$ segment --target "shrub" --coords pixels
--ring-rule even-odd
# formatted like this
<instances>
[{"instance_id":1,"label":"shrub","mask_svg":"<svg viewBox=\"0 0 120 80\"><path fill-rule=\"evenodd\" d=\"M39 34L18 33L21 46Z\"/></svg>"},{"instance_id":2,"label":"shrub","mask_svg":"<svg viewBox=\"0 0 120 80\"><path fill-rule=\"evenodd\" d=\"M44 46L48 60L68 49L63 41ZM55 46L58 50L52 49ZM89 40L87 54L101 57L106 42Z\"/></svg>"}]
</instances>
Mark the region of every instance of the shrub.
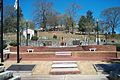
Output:
<instances>
[{"instance_id":1,"label":"shrub","mask_svg":"<svg viewBox=\"0 0 120 80\"><path fill-rule=\"evenodd\" d=\"M110 42L114 43L116 41L113 40Z\"/></svg>"},{"instance_id":2,"label":"shrub","mask_svg":"<svg viewBox=\"0 0 120 80\"><path fill-rule=\"evenodd\" d=\"M46 46L46 43L43 43L43 46Z\"/></svg>"},{"instance_id":3,"label":"shrub","mask_svg":"<svg viewBox=\"0 0 120 80\"><path fill-rule=\"evenodd\" d=\"M57 36L55 35L52 36L54 37L52 38L57 39Z\"/></svg>"},{"instance_id":4,"label":"shrub","mask_svg":"<svg viewBox=\"0 0 120 80\"><path fill-rule=\"evenodd\" d=\"M32 36L31 40L36 41L38 40L38 37L36 36Z\"/></svg>"},{"instance_id":5,"label":"shrub","mask_svg":"<svg viewBox=\"0 0 120 80\"><path fill-rule=\"evenodd\" d=\"M120 44L116 44L116 47L117 51L120 51Z\"/></svg>"},{"instance_id":6,"label":"shrub","mask_svg":"<svg viewBox=\"0 0 120 80\"><path fill-rule=\"evenodd\" d=\"M10 42L9 45L12 46L17 46L17 42Z\"/></svg>"},{"instance_id":7,"label":"shrub","mask_svg":"<svg viewBox=\"0 0 120 80\"><path fill-rule=\"evenodd\" d=\"M3 48L4 50L7 46L7 44L3 44Z\"/></svg>"}]
</instances>

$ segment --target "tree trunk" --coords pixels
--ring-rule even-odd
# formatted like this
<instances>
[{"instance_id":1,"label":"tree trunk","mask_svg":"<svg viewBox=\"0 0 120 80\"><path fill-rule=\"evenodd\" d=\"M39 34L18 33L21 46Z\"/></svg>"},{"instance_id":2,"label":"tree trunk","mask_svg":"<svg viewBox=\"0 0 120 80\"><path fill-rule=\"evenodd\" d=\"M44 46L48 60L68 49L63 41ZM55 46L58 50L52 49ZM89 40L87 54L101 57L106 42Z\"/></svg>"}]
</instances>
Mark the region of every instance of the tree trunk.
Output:
<instances>
[{"instance_id":1,"label":"tree trunk","mask_svg":"<svg viewBox=\"0 0 120 80\"><path fill-rule=\"evenodd\" d=\"M106 43L104 44L107 44L107 33L105 33L105 38L106 42L105 40Z\"/></svg>"},{"instance_id":2,"label":"tree trunk","mask_svg":"<svg viewBox=\"0 0 120 80\"><path fill-rule=\"evenodd\" d=\"M74 31L74 26L72 22L72 35Z\"/></svg>"},{"instance_id":3,"label":"tree trunk","mask_svg":"<svg viewBox=\"0 0 120 80\"><path fill-rule=\"evenodd\" d=\"M54 32L55 30L55 25L54 27Z\"/></svg>"},{"instance_id":4,"label":"tree trunk","mask_svg":"<svg viewBox=\"0 0 120 80\"><path fill-rule=\"evenodd\" d=\"M112 30L112 34L115 34L114 27L114 26L113 24Z\"/></svg>"}]
</instances>

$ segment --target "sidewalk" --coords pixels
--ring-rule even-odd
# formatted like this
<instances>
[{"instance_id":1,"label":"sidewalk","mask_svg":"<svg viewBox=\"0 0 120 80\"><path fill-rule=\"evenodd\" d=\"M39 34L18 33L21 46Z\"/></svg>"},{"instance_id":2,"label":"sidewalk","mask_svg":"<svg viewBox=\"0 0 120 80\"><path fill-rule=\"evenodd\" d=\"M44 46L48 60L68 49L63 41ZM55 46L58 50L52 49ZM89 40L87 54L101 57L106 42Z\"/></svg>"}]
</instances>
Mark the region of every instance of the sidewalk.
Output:
<instances>
[{"instance_id":1,"label":"sidewalk","mask_svg":"<svg viewBox=\"0 0 120 80\"><path fill-rule=\"evenodd\" d=\"M101 75L41 75L37 76L32 76L22 77L22 80L109 80L105 77L107 76Z\"/></svg>"}]
</instances>

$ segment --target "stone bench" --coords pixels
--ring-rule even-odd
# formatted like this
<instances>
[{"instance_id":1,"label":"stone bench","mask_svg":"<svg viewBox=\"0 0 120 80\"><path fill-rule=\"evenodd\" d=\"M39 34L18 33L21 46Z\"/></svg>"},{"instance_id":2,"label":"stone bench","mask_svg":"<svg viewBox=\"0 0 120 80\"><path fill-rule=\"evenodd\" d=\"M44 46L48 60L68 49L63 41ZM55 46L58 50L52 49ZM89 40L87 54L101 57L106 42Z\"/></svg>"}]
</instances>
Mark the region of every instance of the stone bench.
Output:
<instances>
[{"instance_id":1,"label":"stone bench","mask_svg":"<svg viewBox=\"0 0 120 80\"><path fill-rule=\"evenodd\" d=\"M21 80L21 77L19 76L13 76L13 72L11 71L6 71L4 66L0 66L0 80Z\"/></svg>"},{"instance_id":2,"label":"stone bench","mask_svg":"<svg viewBox=\"0 0 120 80\"><path fill-rule=\"evenodd\" d=\"M9 58L10 52L10 50L3 50L3 57L5 60Z\"/></svg>"},{"instance_id":3,"label":"stone bench","mask_svg":"<svg viewBox=\"0 0 120 80\"><path fill-rule=\"evenodd\" d=\"M5 60L9 58L10 53L6 53L5 51L4 56Z\"/></svg>"},{"instance_id":4,"label":"stone bench","mask_svg":"<svg viewBox=\"0 0 120 80\"><path fill-rule=\"evenodd\" d=\"M5 67L4 66L0 66L0 73L1 73L5 71Z\"/></svg>"},{"instance_id":5,"label":"stone bench","mask_svg":"<svg viewBox=\"0 0 120 80\"><path fill-rule=\"evenodd\" d=\"M67 63L65 64L69 63L67 64L72 63L77 63L77 61L53 61L53 64L57 64L56 63L58 64Z\"/></svg>"},{"instance_id":6,"label":"stone bench","mask_svg":"<svg viewBox=\"0 0 120 80\"><path fill-rule=\"evenodd\" d=\"M55 55L60 56L71 56L72 54L72 52L66 52L68 51L64 52L55 52Z\"/></svg>"},{"instance_id":7,"label":"stone bench","mask_svg":"<svg viewBox=\"0 0 120 80\"><path fill-rule=\"evenodd\" d=\"M80 74L80 72L78 68L53 68L52 70L51 68L50 74L57 75L63 74L61 75L66 74Z\"/></svg>"},{"instance_id":8,"label":"stone bench","mask_svg":"<svg viewBox=\"0 0 120 80\"><path fill-rule=\"evenodd\" d=\"M13 73L9 71L5 71L5 72L0 73L0 80L6 80L13 77Z\"/></svg>"},{"instance_id":9,"label":"stone bench","mask_svg":"<svg viewBox=\"0 0 120 80\"><path fill-rule=\"evenodd\" d=\"M96 48L89 48L89 51L96 51Z\"/></svg>"},{"instance_id":10,"label":"stone bench","mask_svg":"<svg viewBox=\"0 0 120 80\"><path fill-rule=\"evenodd\" d=\"M52 68L77 68L78 67L77 64L73 63L68 64L64 63L60 64L52 64Z\"/></svg>"},{"instance_id":11,"label":"stone bench","mask_svg":"<svg viewBox=\"0 0 120 80\"><path fill-rule=\"evenodd\" d=\"M33 52L35 50L33 49L27 49L27 52Z\"/></svg>"}]
</instances>

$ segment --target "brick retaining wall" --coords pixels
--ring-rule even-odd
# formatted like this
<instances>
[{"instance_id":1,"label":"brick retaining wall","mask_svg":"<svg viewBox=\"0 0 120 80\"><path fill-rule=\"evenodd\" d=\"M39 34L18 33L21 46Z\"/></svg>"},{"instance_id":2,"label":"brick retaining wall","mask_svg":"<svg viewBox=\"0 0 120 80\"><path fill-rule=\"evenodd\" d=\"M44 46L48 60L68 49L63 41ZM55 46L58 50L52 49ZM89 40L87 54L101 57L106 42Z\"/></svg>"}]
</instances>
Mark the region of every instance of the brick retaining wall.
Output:
<instances>
[{"instance_id":1,"label":"brick retaining wall","mask_svg":"<svg viewBox=\"0 0 120 80\"><path fill-rule=\"evenodd\" d=\"M59 57L55 55L55 52L51 53L49 53L39 54L34 52L32 53L27 53L27 52L23 54L24 53L20 53L20 55L24 61L24 59L30 59L28 60L33 59L39 59L43 60L41 59L45 60L43 59L51 60L56 58L57 59L64 60L64 58L69 58L69 60L108 60L112 58L116 58L116 52L112 51L113 52L105 51L91 51L93 52L89 51L72 51L72 56L67 57L69 56L62 57L64 56L59 56ZM16 54L10 54L10 59L14 58L15 60L16 58Z\"/></svg>"},{"instance_id":2,"label":"brick retaining wall","mask_svg":"<svg viewBox=\"0 0 120 80\"><path fill-rule=\"evenodd\" d=\"M82 58L84 58L88 59L86 58L91 59L105 59L116 58L116 52L115 51L109 52L111 51L91 51L93 52L89 51L85 51L83 52L79 52L73 53L73 57L74 56Z\"/></svg>"},{"instance_id":3,"label":"brick retaining wall","mask_svg":"<svg viewBox=\"0 0 120 80\"><path fill-rule=\"evenodd\" d=\"M64 51L89 51L89 48L96 48L96 51L116 51L116 46L108 45L87 45L89 46L85 46L71 47L39 47L25 46L20 46L20 52L27 52L27 49L34 49L34 52L51 52ZM16 52L16 47L10 47L10 51L12 52Z\"/></svg>"},{"instance_id":4,"label":"brick retaining wall","mask_svg":"<svg viewBox=\"0 0 120 80\"><path fill-rule=\"evenodd\" d=\"M85 60L107 60L112 58L116 58L118 56L120 59L120 53L118 54L116 54L116 46L108 45L87 45L89 46L85 46L71 47L39 47L25 46L21 46L20 49L20 56L25 59L25 58L30 59L28 58L40 59L38 58L42 59L40 58L44 59L42 58L48 58L48 60L54 58L56 58L57 59L55 55L55 52L60 51L71 51L72 53L72 58L71 56L70 60L73 59L73 60L75 59L82 60L80 59ZM10 47L10 51L14 52L16 51L16 47ZM16 54L10 54L10 58L15 58L16 60ZM34 52L29 53L28 54L27 49L34 49ZM96 48L96 51L89 51L89 48ZM45 54L41 54L41 53L45 53ZM47 52L49 54L46 54Z\"/></svg>"},{"instance_id":5,"label":"brick retaining wall","mask_svg":"<svg viewBox=\"0 0 120 80\"><path fill-rule=\"evenodd\" d=\"M120 58L120 52L117 52L117 58Z\"/></svg>"}]
</instances>

